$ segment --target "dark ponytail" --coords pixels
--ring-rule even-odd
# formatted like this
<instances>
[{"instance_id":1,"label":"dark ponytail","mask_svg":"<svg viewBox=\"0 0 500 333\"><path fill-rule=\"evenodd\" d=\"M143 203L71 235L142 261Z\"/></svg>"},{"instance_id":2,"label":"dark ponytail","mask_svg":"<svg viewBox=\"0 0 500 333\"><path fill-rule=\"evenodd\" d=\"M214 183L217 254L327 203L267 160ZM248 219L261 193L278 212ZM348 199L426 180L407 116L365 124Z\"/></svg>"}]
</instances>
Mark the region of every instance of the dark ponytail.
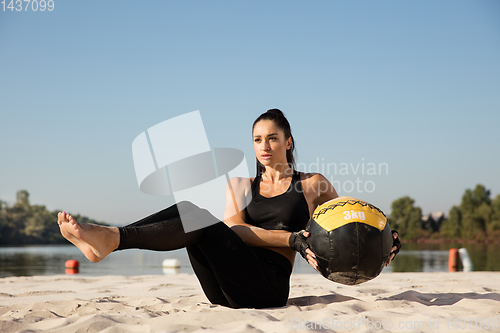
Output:
<instances>
[{"instance_id":1,"label":"dark ponytail","mask_svg":"<svg viewBox=\"0 0 500 333\"><path fill-rule=\"evenodd\" d=\"M287 150L286 155L288 165L295 171L296 166L295 161L295 148L294 139L291 132L291 128L289 123L284 114L281 110L277 109L271 109L266 112L260 115L254 122L252 128L252 133L255 126L259 121L264 120L269 120L273 121L275 125L283 131L286 140L291 137L291 146L289 150ZM265 171L265 167L256 159L256 175L259 176Z\"/></svg>"}]
</instances>

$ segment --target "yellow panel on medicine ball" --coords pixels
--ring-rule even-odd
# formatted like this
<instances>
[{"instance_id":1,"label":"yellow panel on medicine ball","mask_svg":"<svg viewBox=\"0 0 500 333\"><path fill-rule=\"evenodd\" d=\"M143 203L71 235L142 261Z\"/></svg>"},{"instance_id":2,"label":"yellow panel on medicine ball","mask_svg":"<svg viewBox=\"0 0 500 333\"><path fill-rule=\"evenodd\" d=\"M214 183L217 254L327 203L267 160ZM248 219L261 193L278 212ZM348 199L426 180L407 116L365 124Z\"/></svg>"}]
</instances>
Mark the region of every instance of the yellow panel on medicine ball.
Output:
<instances>
[{"instance_id":1,"label":"yellow panel on medicine ball","mask_svg":"<svg viewBox=\"0 0 500 333\"><path fill-rule=\"evenodd\" d=\"M347 224L355 222L367 224L380 230L383 230L387 222L386 216L376 207L364 201L350 197L342 196L324 203L316 208L312 216L313 219L324 229L328 232Z\"/></svg>"}]
</instances>

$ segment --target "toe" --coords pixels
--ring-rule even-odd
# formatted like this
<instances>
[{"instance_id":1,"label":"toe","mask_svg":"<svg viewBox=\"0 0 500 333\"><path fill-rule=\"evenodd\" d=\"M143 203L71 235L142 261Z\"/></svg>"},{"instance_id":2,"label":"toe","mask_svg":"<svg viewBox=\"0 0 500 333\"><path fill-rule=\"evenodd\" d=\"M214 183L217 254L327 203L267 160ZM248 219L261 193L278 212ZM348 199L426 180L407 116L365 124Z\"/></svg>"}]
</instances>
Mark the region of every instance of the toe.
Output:
<instances>
[{"instance_id":1,"label":"toe","mask_svg":"<svg viewBox=\"0 0 500 333\"><path fill-rule=\"evenodd\" d=\"M67 217L68 214L66 212L62 212L61 217L61 221L63 222L67 222L69 221Z\"/></svg>"}]
</instances>

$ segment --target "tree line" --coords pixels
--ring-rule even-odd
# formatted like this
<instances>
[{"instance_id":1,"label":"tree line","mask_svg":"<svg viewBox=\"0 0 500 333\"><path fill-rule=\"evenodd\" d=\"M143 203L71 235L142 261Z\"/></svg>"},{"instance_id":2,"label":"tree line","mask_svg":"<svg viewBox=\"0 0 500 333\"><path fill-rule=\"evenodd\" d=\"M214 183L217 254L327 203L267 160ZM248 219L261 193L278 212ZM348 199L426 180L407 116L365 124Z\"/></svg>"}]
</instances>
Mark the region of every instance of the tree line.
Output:
<instances>
[{"instance_id":1,"label":"tree line","mask_svg":"<svg viewBox=\"0 0 500 333\"><path fill-rule=\"evenodd\" d=\"M421 208L414 205L415 201L407 195L394 201L391 206L391 213L389 217L389 223L393 229L397 229L400 234L402 239L408 240L427 239L445 239L487 241L492 241L497 242L500 238L500 195L497 195L492 201L490 190L487 190L483 185L479 184L473 190L467 189L463 195L460 205L451 208L447 217L443 215L436 218L431 215L427 216L422 216Z\"/></svg>"},{"instance_id":2,"label":"tree line","mask_svg":"<svg viewBox=\"0 0 500 333\"><path fill-rule=\"evenodd\" d=\"M16 198L16 203L9 206L6 202L0 201L0 246L15 245L65 244L69 243L61 236L57 220L57 215L59 211L48 211L44 205L31 205L29 201L29 193L25 190L17 191ZM107 225L107 224L90 219L84 216L77 215L73 215L76 221L80 222Z\"/></svg>"},{"instance_id":3,"label":"tree line","mask_svg":"<svg viewBox=\"0 0 500 333\"><path fill-rule=\"evenodd\" d=\"M391 204L391 213L388 218L391 227L398 230L402 240L433 239L463 239L481 241L498 241L500 237L500 195L497 195L492 201L490 192L482 185L477 185L474 190L467 189L462 197L462 201L460 205L451 208L447 217L443 216L437 217L431 215L423 216L421 208L415 205L415 200L408 196L397 199ZM44 205L30 205L29 200L29 193L25 190L16 192L16 204L10 205L0 200L0 246L17 245L65 244L69 243L61 236L57 222L58 211L48 211ZM79 222L106 225L106 223L96 221L80 215L74 215L75 220Z\"/></svg>"}]
</instances>

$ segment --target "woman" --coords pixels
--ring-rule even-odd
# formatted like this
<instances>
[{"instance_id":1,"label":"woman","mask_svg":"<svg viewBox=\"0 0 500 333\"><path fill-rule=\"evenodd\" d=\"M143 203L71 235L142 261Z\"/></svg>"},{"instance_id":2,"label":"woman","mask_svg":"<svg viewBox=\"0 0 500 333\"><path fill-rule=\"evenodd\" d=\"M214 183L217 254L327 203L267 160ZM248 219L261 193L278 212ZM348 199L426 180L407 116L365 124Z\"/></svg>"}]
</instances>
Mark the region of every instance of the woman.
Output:
<instances>
[{"instance_id":1,"label":"woman","mask_svg":"<svg viewBox=\"0 0 500 333\"><path fill-rule=\"evenodd\" d=\"M258 117L253 124L252 132L257 163L257 177L250 179L250 188L246 188L247 180L239 178L232 179L227 189L227 202L224 222L219 221L205 228L186 233L183 229L179 211L188 211L192 219L216 219L209 212L188 202L179 203L125 227L107 227L76 223L71 215L59 212L58 222L63 236L78 247L90 261L98 262L113 251L134 248L165 251L186 247L194 271L207 297L212 303L234 308L259 308L284 306L288 300L290 278L296 253L300 252L316 270L317 266L314 253L307 247L305 239L310 233L303 231L316 206L339 196L325 177L320 174L306 174L295 171L294 152L294 141L288 121L280 110L272 109ZM235 212L233 203L239 200L234 193L252 193L252 200L244 210ZM388 262L394 257L398 250L396 245Z\"/></svg>"}]
</instances>

